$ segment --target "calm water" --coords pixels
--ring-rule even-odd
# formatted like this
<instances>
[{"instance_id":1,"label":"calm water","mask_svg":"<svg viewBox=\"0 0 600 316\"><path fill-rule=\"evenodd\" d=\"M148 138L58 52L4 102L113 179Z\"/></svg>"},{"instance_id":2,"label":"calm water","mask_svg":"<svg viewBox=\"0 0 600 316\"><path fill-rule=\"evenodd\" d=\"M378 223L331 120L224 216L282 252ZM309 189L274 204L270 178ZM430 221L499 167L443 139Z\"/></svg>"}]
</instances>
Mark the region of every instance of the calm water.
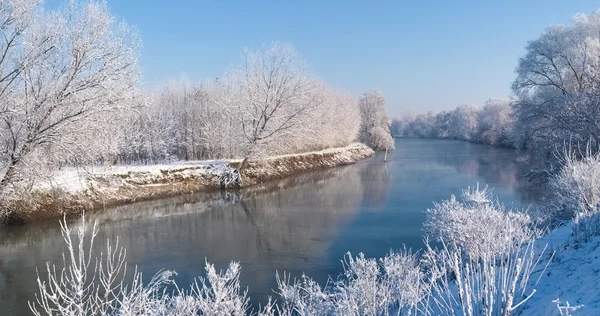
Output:
<instances>
[{"instance_id":1,"label":"calm water","mask_svg":"<svg viewBox=\"0 0 600 316\"><path fill-rule=\"evenodd\" d=\"M99 240L119 238L120 244L126 248L128 261L131 266L137 265L148 279L162 268L177 270L179 285L188 285L197 275L203 275L205 259L224 269L231 260L241 261L242 265L241 283L249 289L253 302L263 302L275 286L275 273L284 271L298 277L304 272L324 284L328 275L337 276L341 271L341 260L346 252L363 253L368 256L382 256L391 249L401 248L403 244L412 249L422 248L424 212L433 202L448 198L468 186L488 184L507 206L523 207L535 200L535 194L527 190L522 176L528 169L516 161L513 151L456 141L404 139L396 142L397 149L389 154L387 163L383 163L383 153L354 165L311 173L230 194L201 194L134 204L88 215L90 219L99 221ZM37 288L35 273L36 266L42 269L46 261L60 263L63 246L57 221L7 228L0 233L0 315L19 315L28 313L27 300L32 299Z\"/></svg>"}]
</instances>

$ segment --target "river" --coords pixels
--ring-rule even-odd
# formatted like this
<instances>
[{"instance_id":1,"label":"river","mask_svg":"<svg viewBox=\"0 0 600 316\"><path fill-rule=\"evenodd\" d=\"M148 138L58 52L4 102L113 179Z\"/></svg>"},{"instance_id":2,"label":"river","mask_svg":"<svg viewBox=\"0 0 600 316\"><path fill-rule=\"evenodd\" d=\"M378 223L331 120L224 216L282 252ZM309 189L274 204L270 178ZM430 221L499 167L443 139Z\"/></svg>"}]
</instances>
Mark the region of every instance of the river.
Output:
<instances>
[{"instance_id":1,"label":"river","mask_svg":"<svg viewBox=\"0 0 600 316\"><path fill-rule=\"evenodd\" d=\"M423 246L422 224L425 218L424 211L438 201L457 195L468 186L489 185L499 200L509 207L522 208L535 201L536 194L528 189L523 177L528 167L518 163L516 154L511 150L449 140L398 139L395 151L390 152L385 163L383 153L353 165L308 173L232 193L197 194L128 205L86 215L88 219L97 221L99 226L98 241L119 239L120 245L127 249L127 260L131 269L135 266L144 273L146 282L156 272L162 269L176 270L179 285L187 286L195 277L204 273L205 260L214 263L218 269L224 269L231 259L242 263L241 284L248 289L253 303L264 302L275 286L275 271L290 273L297 277L305 273L324 284L328 276L336 277L342 270L341 260L348 250L355 255L361 252L370 257L380 257L390 250L406 247L416 250ZM24 315L28 313L27 301L33 299L37 289L36 266L43 270L47 261L60 264L63 245L57 220L0 229L0 315Z\"/></svg>"}]
</instances>

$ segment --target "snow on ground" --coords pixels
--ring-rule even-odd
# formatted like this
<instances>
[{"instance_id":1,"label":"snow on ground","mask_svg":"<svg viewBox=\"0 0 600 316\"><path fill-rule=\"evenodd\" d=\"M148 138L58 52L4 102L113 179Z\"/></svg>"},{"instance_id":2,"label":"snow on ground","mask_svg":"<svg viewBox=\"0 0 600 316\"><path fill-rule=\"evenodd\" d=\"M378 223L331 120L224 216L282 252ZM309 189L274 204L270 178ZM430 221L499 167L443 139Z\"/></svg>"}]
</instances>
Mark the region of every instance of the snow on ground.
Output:
<instances>
[{"instance_id":1,"label":"snow on ground","mask_svg":"<svg viewBox=\"0 0 600 316\"><path fill-rule=\"evenodd\" d=\"M44 180L37 182L35 188L41 192L57 189L75 196L92 189L97 192L102 191L108 193L123 187L132 186L159 187L183 180L192 180L205 179L215 176L221 176L223 172L231 170L230 163L239 163L242 159L229 160L184 161L167 164L147 165L131 165L72 167L63 168ZM364 144L356 143L348 146L298 154L275 156L253 161L258 163L249 164L246 169L256 177L265 178L283 176L324 166L332 166L354 162L372 155L373 151ZM292 156L300 159L290 165L282 163ZM321 157L312 161L309 157ZM324 159L324 155L332 155Z\"/></svg>"},{"instance_id":2,"label":"snow on ground","mask_svg":"<svg viewBox=\"0 0 600 316\"><path fill-rule=\"evenodd\" d=\"M297 154L291 154L279 155L266 158L268 160L272 160L289 157L296 157L310 155L338 154L345 153L349 154L353 150L358 150L371 149L364 144L360 143L353 143L345 147L337 147L324 149L319 151L315 151Z\"/></svg>"},{"instance_id":3,"label":"snow on ground","mask_svg":"<svg viewBox=\"0 0 600 316\"><path fill-rule=\"evenodd\" d=\"M521 315L561 315L554 300L560 299L560 305L564 306L567 302L572 306L584 305L578 309L570 312L570 315L600 315L600 236L593 237L589 242L577 246L572 240L571 234L572 224L569 223L548 234L537 241L538 247L542 247L547 244L551 254L555 250L554 257L545 272L541 277L538 284L534 287L537 291L527 303ZM546 260L538 265L539 270L544 268ZM537 282L537 276L531 282Z\"/></svg>"},{"instance_id":4,"label":"snow on ground","mask_svg":"<svg viewBox=\"0 0 600 316\"><path fill-rule=\"evenodd\" d=\"M144 184L148 186L159 185L159 183L154 183L162 178L167 174L176 172L184 176L194 176L212 174L218 175L224 170L228 168L227 161L210 160L208 161L188 161L169 164L145 165L126 165L91 167L72 167L64 168L45 180L38 183L36 188L42 190L47 190L53 188L58 188L68 193L75 195L82 193L92 185L97 186L97 179L122 179L123 185L126 185L124 178L128 178L127 182L134 183Z\"/></svg>"}]
</instances>

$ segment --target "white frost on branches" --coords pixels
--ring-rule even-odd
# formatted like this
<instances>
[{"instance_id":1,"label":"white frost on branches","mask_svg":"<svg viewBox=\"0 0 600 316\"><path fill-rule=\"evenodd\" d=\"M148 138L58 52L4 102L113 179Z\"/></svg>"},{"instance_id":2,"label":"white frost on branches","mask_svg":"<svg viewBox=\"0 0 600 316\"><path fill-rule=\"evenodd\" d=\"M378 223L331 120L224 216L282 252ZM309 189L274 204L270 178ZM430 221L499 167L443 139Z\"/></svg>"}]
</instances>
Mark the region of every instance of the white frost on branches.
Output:
<instances>
[{"instance_id":1,"label":"white frost on branches","mask_svg":"<svg viewBox=\"0 0 600 316\"><path fill-rule=\"evenodd\" d=\"M105 156L114 142L115 121L121 111L130 107L135 101L139 76L138 55L139 40L126 24L115 22L104 2L88 1L82 2L72 1L53 12L44 12L41 2L25 0L0 1L1 38L0 43L0 136L0 191L26 186L45 173L48 169L65 163L92 162Z\"/></svg>"},{"instance_id":2,"label":"white frost on branches","mask_svg":"<svg viewBox=\"0 0 600 316\"><path fill-rule=\"evenodd\" d=\"M390 126L391 122L386 113L385 104L385 100L378 90L369 90L361 95L359 102L362 121L359 134L359 140L369 146L376 150L394 149L394 144L390 131Z\"/></svg>"},{"instance_id":3,"label":"white frost on branches","mask_svg":"<svg viewBox=\"0 0 600 316\"><path fill-rule=\"evenodd\" d=\"M527 241L532 240L535 236L531 218L525 213L506 210L498 202L493 200L490 192L487 187L481 189L477 188L464 190L460 201L454 196L447 200L435 204L434 208L427 210L427 219L424 225L427 232L433 237L451 245L455 245L464 251L468 258L490 258L514 248L514 244L522 244Z\"/></svg>"}]
</instances>

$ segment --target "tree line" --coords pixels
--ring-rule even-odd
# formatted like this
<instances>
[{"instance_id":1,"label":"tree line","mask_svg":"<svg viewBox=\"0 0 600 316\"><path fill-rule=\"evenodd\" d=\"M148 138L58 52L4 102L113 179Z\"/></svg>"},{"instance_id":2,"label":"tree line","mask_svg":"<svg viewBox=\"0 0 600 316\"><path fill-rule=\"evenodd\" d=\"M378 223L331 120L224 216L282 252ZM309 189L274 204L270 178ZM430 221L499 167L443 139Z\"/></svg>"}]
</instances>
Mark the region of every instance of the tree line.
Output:
<instances>
[{"instance_id":1,"label":"tree line","mask_svg":"<svg viewBox=\"0 0 600 316\"><path fill-rule=\"evenodd\" d=\"M407 114L392 120L391 131L394 136L399 137L433 138L456 139L504 147L515 147L515 142L512 112L512 107L509 101L494 99L489 99L482 108L471 105L462 105L452 110L436 113L432 112L416 115Z\"/></svg>"}]
</instances>

